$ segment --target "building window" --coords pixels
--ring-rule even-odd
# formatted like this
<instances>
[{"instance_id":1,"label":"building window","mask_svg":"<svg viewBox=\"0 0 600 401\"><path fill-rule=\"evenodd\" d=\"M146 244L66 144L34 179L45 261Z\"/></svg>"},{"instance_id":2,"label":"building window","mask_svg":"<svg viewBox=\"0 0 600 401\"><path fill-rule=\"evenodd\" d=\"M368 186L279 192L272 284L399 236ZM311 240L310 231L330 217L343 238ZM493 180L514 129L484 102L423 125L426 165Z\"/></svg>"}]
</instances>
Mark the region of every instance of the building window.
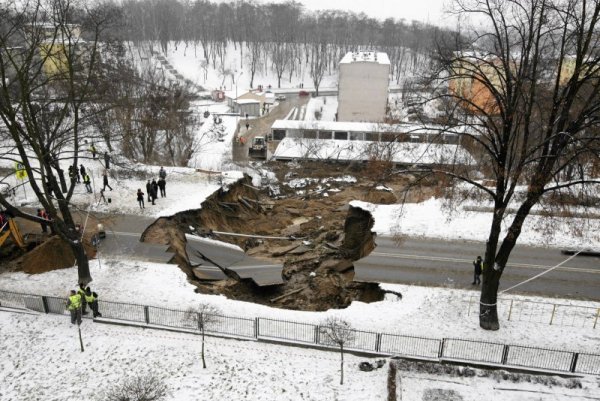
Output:
<instances>
[{"instance_id":1,"label":"building window","mask_svg":"<svg viewBox=\"0 0 600 401\"><path fill-rule=\"evenodd\" d=\"M364 133L358 132L351 132L349 133L350 137L350 140L360 140L358 141L364 140Z\"/></svg>"},{"instance_id":2,"label":"building window","mask_svg":"<svg viewBox=\"0 0 600 401\"><path fill-rule=\"evenodd\" d=\"M335 132L334 135L334 139L337 140L347 140L348 138L348 133L346 132Z\"/></svg>"},{"instance_id":3,"label":"building window","mask_svg":"<svg viewBox=\"0 0 600 401\"><path fill-rule=\"evenodd\" d=\"M365 140L369 141L373 141L375 142L379 141L379 133L375 132L368 132L366 133L365 134Z\"/></svg>"},{"instance_id":4,"label":"building window","mask_svg":"<svg viewBox=\"0 0 600 401\"><path fill-rule=\"evenodd\" d=\"M332 132L328 131L319 131L318 136L319 139L332 139Z\"/></svg>"},{"instance_id":5,"label":"building window","mask_svg":"<svg viewBox=\"0 0 600 401\"><path fill-rule=\"evenodd\" d=\"M313 130L305 130L304 133L303 137L306 139L316 139L317 137L317 131Z\"/></svg>"},{"instance_id":6,"label":"building window","mask_svg":"<svg viewBox=\"0 0 600 401\"><path fill-rule=\"evenodd\" d=\"M276 140L281 140L285 138L286 136L286 130L280 129L276 129L274 130L273 131L273 139Z\"/></svg>"}]
</instances>

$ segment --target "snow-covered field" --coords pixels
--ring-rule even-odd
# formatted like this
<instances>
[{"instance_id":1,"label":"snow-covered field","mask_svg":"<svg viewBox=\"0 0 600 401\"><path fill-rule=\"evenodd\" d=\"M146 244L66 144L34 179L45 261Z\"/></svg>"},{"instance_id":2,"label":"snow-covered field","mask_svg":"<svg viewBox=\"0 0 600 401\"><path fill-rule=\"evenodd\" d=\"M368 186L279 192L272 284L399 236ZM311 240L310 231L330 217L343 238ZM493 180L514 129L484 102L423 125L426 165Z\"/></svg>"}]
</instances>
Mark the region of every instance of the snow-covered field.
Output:
<instances>
[{"instance_id":1,"label":"snow-covered field","mask_svg":"<svg viewBox=\"0 0 600 401\"><path fill-rule=\"evenodd\" d=\"M200 337L190 334L173 333L91 323L86 321L81 325L85 352L80 352L77 329L64 319L53 316L35 316L0 312L0 399L8 401L61 401L69 399L103 400L103 392L121 382L124 378L151 373L165 382L170 392L168 400L186 401L215 400L263 400L268 401L333 400L358 401L387 399L387 363L383 368L370 372L358 371L359 362L374 360L345 355L345 385L339 385L339 354L335 353L261 343L221 339L208 337L206 347L207 369L202 369L200 354ZM402 401L422 400L425 393L449 391L459 394L464 401L517 399L527 401L590 400L597 391L597 384L591 379L583 379L583 389L569 389L561 386L547 387L540 384L501 382L487 378L440 377L436 375L412 372L400 372Z\"/></svg>"}]
</instances>

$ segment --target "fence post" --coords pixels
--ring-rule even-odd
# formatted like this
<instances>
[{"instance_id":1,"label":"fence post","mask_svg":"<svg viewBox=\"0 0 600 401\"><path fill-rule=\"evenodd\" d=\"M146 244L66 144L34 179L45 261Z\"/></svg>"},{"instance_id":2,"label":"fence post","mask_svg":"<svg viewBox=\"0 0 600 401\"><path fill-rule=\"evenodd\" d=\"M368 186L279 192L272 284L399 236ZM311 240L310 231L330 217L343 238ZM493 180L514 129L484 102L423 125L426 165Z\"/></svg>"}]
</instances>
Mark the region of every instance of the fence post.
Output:
<instances>
[{"instance_id":1,"label":"fence post","mask_svg":"<svg viewBox=\"0 0 600 401\"><path fill-rule=\"evenodd\" d=\"M552 325L555 314L556 307L556 303L555 305L554 303L551 317L549 324L550 325Z\"/></svg>"},{"instance_id":2,"label":"fence post","mask_svg":"<svg viewBox=\"0 0 600 401\"><path fill-rule=\"evenodd\" d=\"M502 358L501 363L502 365L506 365L508 357L509 349L509 345L504 345L503 348Z\"/></svg>"},{"instance_id":3,"label":"fence post","mask_svg":"<svg viewBox=\"0 0 600 401\"><path fill-rule=\"evenodd\" d=\"M381 347L381 341L382 335L381 333L377 333L376 336L375 351L378 352L380 351Z\"/></svg>"},{"instance_id":4,"label":"fence post","mask_svg":"<svg viewBox=\"0 0 600 401\"><path fill-rule=\"evenodd\" d=\"M144 305L144 310L145 320L146 324L150 324L150 323L149 307Z\"/></svg>"},{"instance_id":5,"label":"fence post","mask_svg":"<svg viewBox=\"0 0 600 401\"><path fill-rule=\"evenodd\" d=\"M255 318L254 327L254 336L257 340L259 336L259 324L260 318L256 317L258 318Z\"/></svg>"},{"instance_id":6,"label":"fence post","mask_svg":"<svg viewBox=\"0 0 600 401\"><path fill-rule=\"evenodd\" d=\"M314 334L315 341L314 339L315 343L315 344L319 344L319 339L320 341L319 334L319 325L316 325L315 328L315 336Z\"/></svg>"},{"instance_id":7,"label":"fence post","mask_svg":"<svg viewBox=\"0 0 600 401\"><path fill-rule=\"evenodd\" d=\"M438 352L438 358L442 358L443 356L445 341L447 339L443 338L440 343L439 349Z\"/></svg>"},{"instance_id":8,"label":"fence post","mask_svg":"<svg viewBox=\"0 0 600 401\"><path fill-rule=\"evenodd\" d=\"M575 372L577 363L578 361L578 357L579 353L573 353L572 359L571 361L570 372Z\"/></svg>"},{"instance_id":9,"label":"fence post","mask_svg":"<svg viewBox=\"0 0 600 401\"><path fill-rule=\"evenodd\" d=\"M597 311L594 324L593 327L595 329L599 318L600 316L600 308L598 308Z\"/></svg>"},{"instance_id":10,"label":"fence post","mask_svg":"<svg viewBox=\"0 0 600 401\"><path fill-rule=\"evenodd\" d=\"M49 313L49 309L46 296L41 296L42 301L42 305L44 313L48 314Z\"/></svg>"},{"instance_id":11,"label":"fence post","mask_svg":"<svg viewBox=\"0 0 600 401\"><path fill-rule=\"evenodd\" d=\"M512 313L513 304L514 300L512 298L510 304L509 309L508 319L506 320L510 321Z\"/></svg>"}]
</instances>

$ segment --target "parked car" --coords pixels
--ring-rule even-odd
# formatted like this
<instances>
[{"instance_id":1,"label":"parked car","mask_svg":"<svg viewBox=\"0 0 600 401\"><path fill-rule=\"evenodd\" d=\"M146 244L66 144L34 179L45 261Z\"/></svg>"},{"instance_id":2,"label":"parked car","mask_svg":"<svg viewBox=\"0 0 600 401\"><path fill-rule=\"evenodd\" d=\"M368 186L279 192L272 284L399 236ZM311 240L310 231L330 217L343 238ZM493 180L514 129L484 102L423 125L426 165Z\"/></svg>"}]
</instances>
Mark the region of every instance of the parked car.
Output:
<instances>
[{"instance_id":1,"label":"parked car","mask_svg":"<svg viewBox=\"0 0 600 401\"><path fill-rule=\"evenodd\" d=\"M309 96L310 95L309 92L302 90L298 92L298 95L301 97Z\"/></svg>"},{"instance_id":2,"label":"parked car","mask_svg":"<svg viewBox=\"0 0 600 401\"><path fill-rule=\"evenodd\" d=\"M286 100L286 96L281 94L276 96L276 100L280 101L284 101Z\"/></svg>"}]
</instances>

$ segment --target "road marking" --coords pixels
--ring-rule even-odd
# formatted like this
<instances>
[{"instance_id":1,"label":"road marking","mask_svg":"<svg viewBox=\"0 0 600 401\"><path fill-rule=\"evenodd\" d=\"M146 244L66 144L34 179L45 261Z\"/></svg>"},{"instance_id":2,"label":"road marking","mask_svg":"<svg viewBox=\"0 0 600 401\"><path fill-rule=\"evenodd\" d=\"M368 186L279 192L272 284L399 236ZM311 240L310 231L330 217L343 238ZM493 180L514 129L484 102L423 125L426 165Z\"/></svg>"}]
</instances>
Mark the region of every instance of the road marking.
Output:
<instances>
[{"instance_id":1,"label":"road marking","mask_svg":"<svg viewBox=\"0 0 600 401\"><path fill-rule=\"evenodd\" d=\"M435 261L468 263L472 261L469 259L465 259L441 257L417 255L403 254L376 252L372 252L371 255L381 256L393 258ZM513 267L528 268L544 270L550 269L552 266L517 263L508 263L507 267ZM600 270L563 266L556 269L557 270L600 274Z\"/></svg>"}]
</instances>

